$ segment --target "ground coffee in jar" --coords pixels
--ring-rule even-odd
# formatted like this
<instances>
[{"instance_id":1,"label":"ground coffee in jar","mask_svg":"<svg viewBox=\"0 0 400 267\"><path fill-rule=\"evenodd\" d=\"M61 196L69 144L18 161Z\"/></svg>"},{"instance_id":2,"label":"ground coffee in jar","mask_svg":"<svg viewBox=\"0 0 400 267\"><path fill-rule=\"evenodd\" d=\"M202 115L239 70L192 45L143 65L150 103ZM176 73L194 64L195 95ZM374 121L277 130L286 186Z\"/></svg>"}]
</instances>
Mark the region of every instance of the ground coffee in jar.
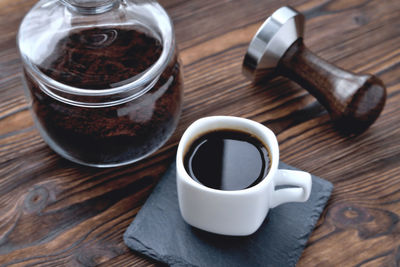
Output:
<instances>
[{"instance_id":1,"label":"ground coffee in jar","mask_svg":"<svg viewBox=\"0 0 400 267\"><path fill-rule=\"evenodd\" d=\"M155 151L168 139L175 129L180 115L182 92L182 79L172 32L168 31L172 36L166 36L162 29L153 29L149 27L132 23L132 25L116 25L79 27L54 35L58 37L57 41L51 43L51 52L35 62L27 62L24 67L27 86L32 102L32 108L37 127L45 140L56 152L73 161L86 165L102 167L123 165L136 161ZM122 6L112 6L108 12L100 14L101 17L110 12L117 12ZM20 30L20 36L23 31L24 21ZM62 4L62 8L74 13ZM157 3L155 7L160 11L160 7ZM23 46L20 53L24 56Z\"/></svg>"}]
</instances>

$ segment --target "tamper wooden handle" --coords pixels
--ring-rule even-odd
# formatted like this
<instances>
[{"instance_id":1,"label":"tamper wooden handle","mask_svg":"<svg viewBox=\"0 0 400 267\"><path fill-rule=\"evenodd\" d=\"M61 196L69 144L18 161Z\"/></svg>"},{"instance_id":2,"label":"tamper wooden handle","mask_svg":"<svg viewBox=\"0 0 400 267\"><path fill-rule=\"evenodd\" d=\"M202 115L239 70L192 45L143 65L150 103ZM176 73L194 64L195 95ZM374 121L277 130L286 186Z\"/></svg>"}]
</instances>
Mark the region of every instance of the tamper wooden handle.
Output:
<instances>
[{"instance_id":1,"label":"tamper wooden handle","mask_svg":"<svg viewBox=\"0 0 400 267\"><path fill-rule=\"evenodd\" d=\"M386 90L382 81L375 76L368 74L356 74L349 72L337 67L322 59L310 51L303 43L302 38L294 42L279 61L277 69L277 74L282 75L296 82L300 85L316 98L328 111L333 119L342 130L353 132L361 132L368 128L377 118L382 110L386 99Z\"/></svg>"}]
</instances>

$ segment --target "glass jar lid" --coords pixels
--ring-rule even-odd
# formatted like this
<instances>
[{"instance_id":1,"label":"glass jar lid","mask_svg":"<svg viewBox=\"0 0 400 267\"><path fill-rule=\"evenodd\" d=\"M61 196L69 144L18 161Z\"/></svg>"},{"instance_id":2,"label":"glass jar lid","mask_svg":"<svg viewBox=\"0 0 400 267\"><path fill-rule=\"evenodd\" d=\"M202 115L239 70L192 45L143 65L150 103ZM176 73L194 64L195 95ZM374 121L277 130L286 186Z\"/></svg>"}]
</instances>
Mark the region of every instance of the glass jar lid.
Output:
<instances>
[{"instance_id":1,"label":"glass jar lid","mask_svg":"<svg viewBox=\"0 0 400 267\"><path fill-rule=\"evenodd\" d=\"M147 92L157 80L167 65L174 53L175 42L172 23L164 9L155 1L109 0L42 0L37 3L22 21L18 35L18 44L25 69L28 73L36 78L43 85L43 89L51 96L65 102L78 105L90 102L95 106L100 105L104 106L105 95L109 105L114 105L120 102L137 97Z\"/></svg>"}]
</instances>

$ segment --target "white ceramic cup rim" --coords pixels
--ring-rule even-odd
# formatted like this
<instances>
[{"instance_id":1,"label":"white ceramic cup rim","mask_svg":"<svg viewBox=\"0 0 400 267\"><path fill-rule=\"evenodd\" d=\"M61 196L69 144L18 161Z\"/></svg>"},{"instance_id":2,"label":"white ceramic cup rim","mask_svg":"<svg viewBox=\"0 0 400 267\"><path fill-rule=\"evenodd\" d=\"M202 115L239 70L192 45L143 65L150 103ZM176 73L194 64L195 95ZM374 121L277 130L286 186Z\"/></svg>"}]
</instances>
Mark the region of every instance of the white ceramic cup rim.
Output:
<instances>
[{"instance_id":1,"label":"white ceramic cup rim","mask_svg":"<svg viewBox=\"0 0 400 267\"><path fill-rule=\"evenodd\" d=\"M198 189L215 194L230 195L250 194L268 187L268 184L273 182L273 178L278 168L279 158L279 149L277 140L275 134L267 127L257 122L244 118L229 116L212 116L199 119L190 125L184 133L179 143L176 158L178 176L185 182ZM216 130L237 130L254 135L267 147L271 161L269 170L266 176L257 184L241 190L221 190L208 187L194 180L187 172L184 166L184 157L193 142L201 136L209 132L215 131Z\"/></svg>"}]
</instances>

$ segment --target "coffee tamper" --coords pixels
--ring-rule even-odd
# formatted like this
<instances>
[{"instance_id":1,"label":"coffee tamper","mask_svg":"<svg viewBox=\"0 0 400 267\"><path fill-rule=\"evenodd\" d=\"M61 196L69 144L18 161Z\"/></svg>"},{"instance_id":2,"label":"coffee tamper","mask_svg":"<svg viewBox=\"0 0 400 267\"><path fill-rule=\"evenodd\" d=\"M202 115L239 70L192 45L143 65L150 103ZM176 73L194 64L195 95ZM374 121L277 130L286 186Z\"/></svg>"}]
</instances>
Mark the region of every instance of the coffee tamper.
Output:
<instances>
[{"instance_id":1,"label":"coffee tamper","mask_svg":"<svg viewBox=\"0 0 400 267\"><path fill-rule=\"evenodd\" d=\"M304 16L293 8L285 6L275 11L263 24L256 33L249 46L243 62L243 73L256 83L261 81L265 81L279 75L284 76L299 84L317 99L328 111L331 117L342 130L352 133L359 133L365 130L377 119L383 108L386 98L386 89L382 81L374 75L366 74L355 74L344 70L322 59L310 51L303 43L304 21Z\"/></svg>"}]
</instances>

